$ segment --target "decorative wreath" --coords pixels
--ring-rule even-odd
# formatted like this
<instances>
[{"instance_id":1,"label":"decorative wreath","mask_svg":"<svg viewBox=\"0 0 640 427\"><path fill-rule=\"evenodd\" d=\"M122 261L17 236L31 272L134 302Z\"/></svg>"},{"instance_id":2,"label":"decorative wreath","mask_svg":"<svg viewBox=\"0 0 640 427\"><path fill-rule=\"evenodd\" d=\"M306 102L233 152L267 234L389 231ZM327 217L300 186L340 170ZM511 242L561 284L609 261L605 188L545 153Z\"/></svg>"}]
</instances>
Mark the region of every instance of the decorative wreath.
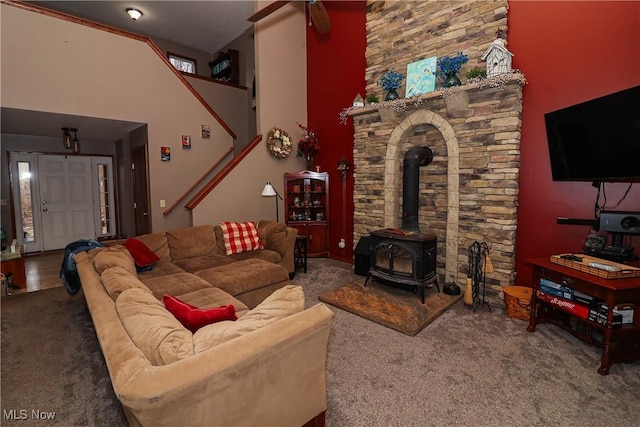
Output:
<instances>
[{"instance_id":1,"label":"decorative wreath","mask_svg":"<svg viewBox=\"0 0 640 427\"><path fill-rule=\"evenodd\" d=\"M291 148L292 144L291 140L286 132L282 130L277 128L273 128L268 132L267 146L272 155L278 158L286 158L291 152Z\"/></svg>"}]
</instances>

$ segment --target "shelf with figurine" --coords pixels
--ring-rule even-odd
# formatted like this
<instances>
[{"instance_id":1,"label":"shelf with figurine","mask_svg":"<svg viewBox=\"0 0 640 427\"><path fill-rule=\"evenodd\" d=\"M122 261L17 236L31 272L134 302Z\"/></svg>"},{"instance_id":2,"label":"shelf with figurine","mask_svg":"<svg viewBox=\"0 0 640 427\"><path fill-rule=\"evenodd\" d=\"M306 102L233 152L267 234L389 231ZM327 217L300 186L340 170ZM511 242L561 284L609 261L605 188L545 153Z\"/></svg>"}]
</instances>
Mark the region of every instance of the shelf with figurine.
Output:
<instances>
[{"instance_id":1,"label":"shelf with figurine","mask_svg":"<svg viewBox=\"0 0 640 427\"><path fill-rule=\"evenodd\" d=\"M302 171L293 173L285 173L284 178L285 198L284 203L286 212L285 216L287 225L298 230L298 235L308 236L308 257L328 256L329 252L328 239L329 189L329 177L327 172Z\"/></svg>"}]
</instances>

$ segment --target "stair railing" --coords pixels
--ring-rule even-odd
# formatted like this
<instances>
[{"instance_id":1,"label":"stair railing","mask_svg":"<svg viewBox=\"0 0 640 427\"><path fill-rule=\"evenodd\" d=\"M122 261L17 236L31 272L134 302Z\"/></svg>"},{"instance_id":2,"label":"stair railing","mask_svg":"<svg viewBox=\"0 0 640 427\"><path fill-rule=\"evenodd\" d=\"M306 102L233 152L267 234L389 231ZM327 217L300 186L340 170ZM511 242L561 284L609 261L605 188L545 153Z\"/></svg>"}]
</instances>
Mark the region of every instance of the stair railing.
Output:
<instances>
[{"instance_id":1,"label":"stair railing","mask_svg":"<svg viewBox=\"0 0 640 427\"><path fill-rule=\"evenodd\" d=\"M234 151L233 147L230 147L206 172L202 175L168 208L164 212L163 210L163 215L168 215L177 206L196 188L201 185L205 178L207 178L222 162L226 157Z\"/></svg>"},{"instance_id":2,"label":"stair railing","mask_svg":"<svg viewBox=\"0 0 640 427\"><path fill-rule=\"evenodd\" d=\"M246 145L238 155L237 155L228 163L206 184L184 205L186 209L192 210L217 186L248 154L254 148L262 141L262 135L258 135Z\"/></svg>"}]
</instances>

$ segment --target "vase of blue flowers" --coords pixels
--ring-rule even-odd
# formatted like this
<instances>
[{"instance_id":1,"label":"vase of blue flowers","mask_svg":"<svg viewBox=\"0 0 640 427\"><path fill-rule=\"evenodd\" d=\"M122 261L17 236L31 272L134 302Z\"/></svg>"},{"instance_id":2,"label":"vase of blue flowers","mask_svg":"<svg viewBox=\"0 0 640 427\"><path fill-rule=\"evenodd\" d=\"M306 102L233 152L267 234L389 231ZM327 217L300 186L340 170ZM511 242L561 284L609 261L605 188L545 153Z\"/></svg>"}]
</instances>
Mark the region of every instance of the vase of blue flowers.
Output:
<instances>
[{"instance_id":1,"label":"vase of blue flowers","mask_svg":"<svg viewBox=\"0 0 640 427\"><path fill-rule=\"evenodd\" d=\"M461 82L457 75L462 65L468 61L468 57L461 52L458 52L455 56L451 57L446 56L444 57L438 58L437 62L438 68L437 75L443 82L443 87L460 86Z\"/></svg>"},{"instance_id":2,"label":"vase of blue flowers","mask_svg":"<svg viewBox=\"0 0 640 427\"><path fill-rule=\"evenodd\" d=\"M404 75L400 73L394 72L390 69L380 80L378 83L383 89L388 91L385 97L385 101L387 101L399 98L397 91L397 89L401 86Z\"/></svg>"},{"instance_id":3,"label":"vase of blue flowers","mask_svg":"<svg viewBox=\"0 0 640 427\"><path fill-rule=\"evenodd\" d=\"M457 74L452 72L446 75L443 84L444 87L460 86L461 82Z\"/></svg>"}]
</instances>

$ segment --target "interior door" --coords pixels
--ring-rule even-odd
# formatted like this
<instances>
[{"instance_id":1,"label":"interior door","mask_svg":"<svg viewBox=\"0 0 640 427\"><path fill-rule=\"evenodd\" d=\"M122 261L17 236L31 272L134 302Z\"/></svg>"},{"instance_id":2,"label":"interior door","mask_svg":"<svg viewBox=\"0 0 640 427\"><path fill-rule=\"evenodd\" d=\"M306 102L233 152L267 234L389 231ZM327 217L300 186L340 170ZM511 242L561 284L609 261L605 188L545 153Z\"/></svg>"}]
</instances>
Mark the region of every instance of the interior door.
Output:
<instances>
[{"instance_id":1,"label":"interior door","mask_svg":"<svg viewBox=\"0 0 640 427\"><path fill-rule=\"evenodd\" d=\"M149 206L148 166L148 155L147 144L131 148L132 173L134 204L135 232L135 236L151 233L151 222Z\"/></svg>"},{"instance_id":2,"label":"interior door","mask_svg":"<svg viewBox=\"0 0 640 427\"><path fill-rule=\"evenodd\" d=\"M91 160L91 157L79 156L41 155L38 159L38 166L40 194L40 206L42 221L43 243L43 250L52 250L65 248L67 244L76 240L95 238L95 231Z\"/></svg>"}]
</instances>

